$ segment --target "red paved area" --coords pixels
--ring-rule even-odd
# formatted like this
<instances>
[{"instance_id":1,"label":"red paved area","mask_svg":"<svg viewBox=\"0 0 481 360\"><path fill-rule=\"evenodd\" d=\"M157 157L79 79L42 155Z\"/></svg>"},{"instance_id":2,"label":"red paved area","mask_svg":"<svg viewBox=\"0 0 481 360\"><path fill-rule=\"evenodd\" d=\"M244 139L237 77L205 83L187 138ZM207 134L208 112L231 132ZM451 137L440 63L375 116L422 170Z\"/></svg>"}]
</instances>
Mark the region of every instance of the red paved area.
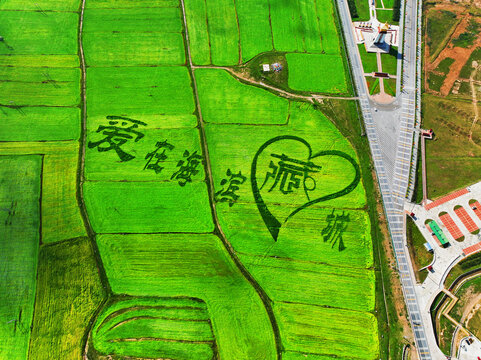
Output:
<instances>
[{"instance_id":1,"label":"red paved area","mask_svg":"<svg viewBox=\"0 0 481 360\"><path fill-rule=\"evenodd\" d=\"M458 239L464 236L463 235L463 234L453 220L450 215L446 213L446 214L443 215L439 217L442 222L446 227L451 235L452 235L454 239Z\"/></svg>"},{"instance_id":2,"label":"red paved area","mask_svg":"<svg viewBox=\"0 0 481 360\"><path fill-rule=\"evenodd\" d=\"M470 205L470 206L478 217L480 220L481 218L481 205L477 200L476 202ZM476 207L476 209L473 209L473 207Z\"/></svg>"},{"instance_id":3,"label":"red paved area","mask_svg":"<svg viewBox=\"0 0 481 360\"><path fill-rule=\"evenodd\" d=\"M471 233L479 229L479 228L472 219L464 208L465 207L462 207L454 210L456 214L470 233Z\"/></svg>"},{"instance_id":4,"label":"red paved area","mask_svg":"<svg viewBox=\"0 0 481 360\"><path fill-rule=\"evenodd\" d=\"M439 240L436 235L432 235L433 237L439 246L442 246L441 242ZM426 224L426 226L428 230L431 234L433 234L433 231L429 225L430 224Z\"/></svg>"},{"instance_id":5,"label":"red paved area","mask_svg":"<svg viewBox=\"0 0 481 360\"><path fill-rule=\"evenodd\" d=\"M471 254L475 253L481 250L481 242L479 242L476 244L471 246L464 249L463 248L463 253L467 256Z\"/></svg>"},{"instance_id":6,"label":"red paved area","mask_svg":"<svg viewBox=\"0 0 481 360\"><path fill-rule=\"evenodd\" d=\"M460 196L467 194L469 191L465 188L452 193L444 197L434 201L433 202L426 205L425 204L425 209L428 210L432 209L436 207L454 199Z\"/></svg>"}]
</instances>

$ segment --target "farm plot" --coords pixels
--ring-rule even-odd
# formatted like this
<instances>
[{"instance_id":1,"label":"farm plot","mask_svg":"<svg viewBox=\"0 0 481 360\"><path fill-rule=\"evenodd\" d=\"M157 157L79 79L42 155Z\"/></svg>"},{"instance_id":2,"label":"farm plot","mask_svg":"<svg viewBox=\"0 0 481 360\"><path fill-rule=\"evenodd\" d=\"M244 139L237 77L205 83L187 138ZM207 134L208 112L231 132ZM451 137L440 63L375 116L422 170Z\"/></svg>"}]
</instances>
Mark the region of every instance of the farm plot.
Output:
<instances>
[{"instance_id":1,"label":"farm plot","mask_svg":"<svg viewBox=\"0 0 481 360\"><path fill-rule=\"evenodd\" d=\"M39 360L64 359L81 359L83 352L83 339L92 317L97 308L106 297L105 291L101 284L93 250L89 239L82 237L64 242L40 247L38 267L38 281L35 305L35 313L29 350L29 358Z\"/></svg>"},{"instance_id":2,"label":"farm plot","mask_svg":"<svg viewBox=\"0 0 481 360\"><path fill-rule=\"evenodd\" d=\"M32 11L11 11L25 8L30 9L28 5L21 5L14 1L6 1L0 5L0 15L1 21L0 30L4 39L0 48L0 82L2 89L0 96L2 110L0 116L4 128L0 135L0 141L77 140L79 135L80 113L78 106L80 99L80 72L78 68L76 27L78 22L78 15L69 12L57 11L56 4L34 4L40 6L46 6L47 10L56 10L48 15L39 7ZM62 11L64 5L57 4ZM72 5L65 4L69 9ZM59 32L59 27L65 31Z\"/></svg>"},{"instance_id":3,"label":"farm plot","mask_svg":"<svg viewBox=\"0 0 481 360\"><path fill-rule=\"evenodd\" d=\"M0 347L0 358L4 359L21 360L26 358L30 336L30 329L33 313L36 283L37 260L39 243L41 178L42 157L38 156L0 156L0 219L0 262L2 266L0 282L0 316L2 320L0 326L0 336L2 340Z\"/></svg>"},{"instance_id":4,"label":"farm plot","mask_svg":"<svg viewBox=\"0 0 481 360\"><path fill-rule=\"evenodd\" d=\"M89 8L100 8L107 9L120 8L118 9L127 8L138 8L142 7L147 8L156 8L179 7L179 0L137 0L133 2L130 0L94 0L96 1L91 1L88 5Z\"/></svg>"},{"instance_id":5,"label":"farm plot","mask_svg":"<svg viewBox=\"0 0 481 360\"><path fill-rule=\"evenodd\" d=\"M379 356L377 325L376 319L372 314L346 310L317 307L300 304L278 304L273 308L279 320L281 335L286 339L285 348L288 352L323 354L328 356L355 359L373 359Z\"/></svg>"},{"instance_id":6,"label":"farm plot","mask_svg":"<svg viewBox=\"0 0 481 360\"><path fill-rule=\"evenodd\" d=\"M374 275L372 271L366 269L329 266L315 262L307 264L305 262L293 260L294 256L286 259L267 256L264 260L258 256L242 256L241 259L257 280L263 285L271 299L278 302L301 303L367 312L374 310L374 298L375 294L374 283Z\"/></svg>"},{"instance_id":7,"label":"farm plot","mask_svg":"<svg viewBox=\"0 0 481 360\"><path fill-rule=\"evenodd\" d=\"M1 15L2 21L1 29L4 43L0 48L0 55L77 55L77 34L78 16L76 13L62 12L52 12L47 16L38 10L36 11L2 11ZM57 31L60 29L64 29L64 31Z\"/></svg>"},{"instance_id":8,"label":"farm plot","mask_svg":"<svg viewBox=\"0 0 481 360\"><path fill-rule=\"evenodd\" d=\"M182 24L180 20L180 9L176 7L159 8L139 7L140 8L97 9L87 8L84 17L85 24L83 33L86 61L89 66L156 65L181 65L185 63L185 56L182 32ZM87 1L88 7L91 2Z\"/></svg>"},{"instance_id":9,"label":"farm plot","mask_svg":"<svg viewBox=\"0 0 481 360\"><path fill-rule=\"evenodd\" d=\"M193 113L195 109L192 91L190 87L190 79L186 68L174 66L168 67L122 67L88 68L87 76L88 127L93 130L97 130L98 121L105 121L108 115L120 115L138 119L148 124L155 121L154 126L161 128L172 128L188 126L196 127L197 121Z\"/></svg>"},{"instance_id":10,"label":"farm plot","mask_svg":"<svg viewBox=\"0 0 481 360\"><path fill-rule=\"evenodd\" d=\"M202 300L191 298L155 298L133 298L116 302L104 308L98 318L92 332L92 344L96 351L102 354L114 354L126 356L146 357L151 358L200 359L211 360L217 350L207 306Z\"/></svg>"},{"instance_id":11,"label":"farm plot","mask_svg":"<svg viewBox=\"0 0 481 360\"><path fill-rule=\"evenodd\" d=\"M41 12L43 11L47 12L54 11L68 11L73 12L79 10L79 0L40 0L33 2L26 2L22 0L4 0L0 5L0 10L10 10L33 11Z\"/></svg>"},{"instance_id":12,"label":"farm plot","mask_svg":"<svg viewBox=\"0 0 481 360\"><path fill-rule=\"evenodd\" d=\"M261 53L275 50L283 52L298 52L336 54L340 54L340 43L335 21L334 10L332 1L317 2L300 0L285 2L263 0L259 1L245 0L219 2L215 0L186 0L186 15L193 61L197 65L236 65L241 62L246 62Z\"/></svg>"},{"instance_id":13,"label":"farm plot","mask_svg":"<svg viewBox=\"0 0 481 360\"><path fill-rule=\"evenodd\" d=\"M237 65L240 60L240 55L241 51L240 47L239 30L236 6L233 0L222 1L212 0L185 0L187 24L189 30L190 42L193 62L198 65L206 65L210 63L217 65Z\"/></svg>"},{"instance_id":14,"label":"farm plot","mask_svg":"<svg viewBox=\"0 0 481 360\"><path fill-rule=\"evenodd\" d=\"M270 24L270 6L269 1L243 0L235 0L239 25L241 49L242 54L242 62L246 62L261 53L274 50L274 46L273 42L272 31Z\"/></svg>"},{"instance_id":15,"label":"farm plot","mask_svg":"<svg viewBox=\"0 0 481 360\"><path fill-rule=\"evenodd\" d=\"M66 69L60 68L18 68L2 67L0 70L0 80L3 90L0 96L0 102L3 104L12 104L17 107L17 113L22 112L21 106L67 106L74 107L80 102L79 87L80 70L75 68ZM21 121L21 118L16 119Z\"/></svg>"},{"instance_id":16,"label":"farm plot","mask_svg":"<svg viewBox=\"0 0 481 360\"><path fill-rule=\"evenodd\" d=\"M372 249L369 218L362 209L366 201L364 191L358 180L356 156L350 145L324 116L308 105L293 103L288 124L275 127L244 125L228 125L208 124L206 131L211 157L216 197L216 207L221 227L243 263L275 304L290 302L309 304L305 317L313 316L319 305L359 312L360 316L372 320L359 326L361 335L353 341L375 341L371 345L360 351L358 357L368 359L375 358L378 351L377 324L372 314L375 296ZM307 333L309 325L300 326L296 347L289 348L294 335L281 332L283 346L288 350L322 356L326 354ZM355 345L342 343L340 356L347 355ZM225 195L227 184L235 184L235 197ZM301 169L299 182L285 173ZM283 316L290 319L295 315L288 309ZM321 318L318 327L330 327ZM321 336L330 336L320 332Z\"/></svg>"},{"instance_id":17,"label":"farm plot","mask_svg":"<svg viewBox=\"0 0 481 360\"><path fill-rule=\"evenodd\" d=\"M179 160L186 160L186 151L191 155L199 156L202 154L198 132L197 128L163 129L156 128L155 122L151 122L146 130L142 130L143 137L137 141L133 141L122 146L122 151L131 156L128 161L120 161L119 155L115 151L99 152L94 145L105 137L101 132L89 132L86 157L86 179L90 181L153 181L157 182L174 181L171 176L179 170L178 164ZM190 180L194 183L203 182L205 177L203 166L198 166L197 172ZM151 159L149 154L157 151L158 155L163 153L162 160L158 165L154 166L157 161L156 155ZM98 126L102 126L100 122Z\"/></svg>"},{"instance_id":18,"label":"farm plot","mask_svg":"<svg viewBox=\"0 0 481 360\"><path fill-rule=\"evenodd\" d=\"M84 186L86 205L94 230L100 233L141 233L164 232L196 232L205 233L213 231L212 218L205 184L200 182L191 184L181 187L175 182L87 182Z\"/></svg>"},{"instance_id":19,"label":"farm plot","mask_svg":"<svg viewBox=\"0 0 481 360\"><path fill-rule=\"evenodd\" d=\"M242 359L276 359L273 332L265 309L260 299L254 290L241 274L227 255L219 239L213 235L179 234L149 235L100 235L97 240L106 271L114 293L142 296L175 297L192 297L204 300L211 317L213 331L218 347L220 358L237 360ZM178 351L187 351L189 347L185 344Z\"/></svg>"},{"instance_id":20,"label":"farm plot","mask_svg":"<svg viewBox=\"0 0 481 360\"><path fill-rule=\"evenodd\" d=\"M251 86L242 84L230 75L227 71L210 69L198 69L195 73L199 90L201 109L202 107L202 114L206 122L211 123L216 123L265 124L284 124L288 121L289 113L289 100L278 97L265 90Z\"/></svg>"},{"instance_id":21,"label":"farm plot","mask_svg":"<svg viewBox=\"0 0 481 360\"><path fill-rule=\"evenodd\" d=\"M44 243L60 241L86 235L76 196L76 177L79 146L78 142L68 141L61 141L57 142L0 142L0 155L32 155L43 154L42 181L42 232L41 241Z\"/></svg>"},{"instance_id":22,"label":"farm plot","mask_svg":"<svg viewBox=\"0 0 481 360\"><path fill-rule=\"evenodd\" d=\"M277 243L273 246L270 240L270 235L262 219L257 215L254 204L238 203L228 211L223 204L218 204L220 220L223 225L223 229L231 242L239 252L247 254L265 254L282 258L286 256L304 261L327 264L334 267L367 268L372 267L371 241L369 231L369 219L363 211L341 210L335 210L331 208L308 208L300 212L290 219L280 230ZM327 230L331 224L329 220L338 215L343 216L347 221L342 224L343 230L342 239L334 240ZM273 211L280 211L281 206L275 206ZM317 226L310 226L314 221ZM243 231L238 232L240 226Z\"/></svg>"},{"instance_id":23,"label":"farm plot","mask_svg":"<svg viewBox=\"0 0 481 360\"><path fill-rule=\"evenodd\" d=\"M163 66L172 64L169 58L172 49L161 42L155 42L148 51L159 54L145 61L157 66L143 66L143 61L130 54L146 53L143 43L136 43L136 48L125 51L122 38L108 38L108 43L96 36L95 30L102 32L110 26L126 33L142 32L150 35L157 21L166 20L160 27L161 36L172 34L181 37L182 24L178 7L144 8L140 2L138 8L116 10L106 17L107 24L98 25L100 18L111 11L95 9L86 14L87 65L91 60L94 65L110 65L89 67L87 73L87 138L85 171L87 181L84 185L86 205L94 230L101 233L133 233L169 231L211 232L213 227L206 187L204 182L203 161L197 125L191 82L187 68L179 66ZM95 52L96 47L103 47L111 43L111 61L103 62L107 57L101 56L99 62L87 54ZM184 54L183 44L180 40L177 52ZM141 20L137 23L131 19L132 13ZM179 213L184 213L183 222L177 220Z\"/></svg>"},{"instance_id":24,"label":"farm plot","mask_svg":"<svg viewBox=\"0 0 481 360\"><path fill-rule=\"evenodd\" d=\"M286 56L289 68L289 74L288 83L289 87L295 90L334 93L347 93L346 77L345 76L343 58L339 55L311 54L289 53Z\"/></svg>"},{"instance_id":25,"label":"farm plot","mask_svg":"<svg viewBox=\"0 0 481 360\"><path fill-rule=\"evenodd\" d=\"M0 135L0 155L25 154L24 159L44 159L37 172L42 178L41 202L35 199L43 214L38 219L35 249L40 245L35 315L32 323L33 291L30 286L30 314L13 307L12 326L32 327L32 335L12 357L79 359L88 351L91 357L106 360L112 357L245 360L278 358L281 348L285 359L296 360L308 352L314 360L326 360L335 352L340 359L349 357L358 341L358 360L379 358L376 322L372 315L375 300L372 246L366 200L356 153L331 122L311 105L293 101L240 81L222 69L187 68L184 26L179 0L86 0L82 34L78 34L80 2L40 0L33 5L14 0L4 0L0 5L6 20L0 23L0 33L8 35L0 50L0 79L9 91L0 93L0 103L13 102L1 114L7 115L7 132ZM185 1L193 64L236 66L264 52L288 59L283 75L297 91L346 92L347 86L332 1L280 1L227 0ZM86 62L86 78L81 78L77 44L82 43ZM336 327L340 336L356 332L358 336L329 347ZM86 239L86 226L95 232L95 238ZM323 79L325 73L338 71L335 79ZM83 84L85 88L86 114L79 113L83 106ZM88 219L81 218L79 206L86 207ZM195 73L198 89L194 89L190 69ZM306 303L295 307L286 302Z\"/></svg>"},{"instance_id":26,"label":"farm plot","mask_svg":"<svg viewBox=\"0 0 481 360\"><path fill-rule=\"evenodd\" d=\"M333 5L331 1L322 1L318 2L306 1L291 1L287 2L271 2L270 6L272 30L274 41L275 49L279 51L316 53L339 54L339 41L335 21Z\"/></svg>"}]
</instances>

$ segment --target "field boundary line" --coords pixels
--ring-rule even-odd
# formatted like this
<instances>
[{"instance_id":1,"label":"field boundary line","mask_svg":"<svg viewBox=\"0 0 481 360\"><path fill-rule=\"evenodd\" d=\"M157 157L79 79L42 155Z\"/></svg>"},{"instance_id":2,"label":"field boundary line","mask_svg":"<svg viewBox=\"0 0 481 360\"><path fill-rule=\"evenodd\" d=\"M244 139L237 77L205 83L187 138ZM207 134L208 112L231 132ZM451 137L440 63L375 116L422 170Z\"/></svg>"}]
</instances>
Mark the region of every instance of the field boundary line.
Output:
<instances>
[{"instance_id":1,"label":"field boundary line","mask_svg":"<svg viewBox=\"0 0 481 360\"><path fill-rule=\"evenodd\" d=\"M84 172L85 160L85 147L87 132L87 116L86 93L86 65L83 46L83 27L84 13L86 0L81 0L79 10L78 41L78 55L80 62L81 78L80 85L80 95L81 123L79 142L79 150L76 185L77 189L76 195L79 208L93 254L100 281L105 292L105 296L93 313L90 321L86 328L81 340L81 346L83 357L88 360L87 352L88 343L93 326L102 308L109 300L113 293L104 267L102 261L95 237L95 233L91 225L86 208L83 195Z\"/></svg>"},{"instance_id":2,"label":"field boundary line","mask_svg":"<svg viewBox=\"0 0 481 360\"><path fill-rule=\"evenodd\" d=\"M282 360L282 345L279 327L272 306L272 301L262 287L258 283L242 263L237 256L234 249L228 240L221 227L218 218L213 194L215 193L211 165L204 124L197 85L195 75L195 68L192 62L190 47L188 30L184 0L180 0L185 34L184 41L188 59L187 66L192 79L192 84L198 115L199 133L205 161L205 167L206 183L208 190L209 200L215 229L214 233L220 239L233 262L244 277L254 289L262 301L272 327L276 350L277 360Z\"/></svg>"}]
</instances>

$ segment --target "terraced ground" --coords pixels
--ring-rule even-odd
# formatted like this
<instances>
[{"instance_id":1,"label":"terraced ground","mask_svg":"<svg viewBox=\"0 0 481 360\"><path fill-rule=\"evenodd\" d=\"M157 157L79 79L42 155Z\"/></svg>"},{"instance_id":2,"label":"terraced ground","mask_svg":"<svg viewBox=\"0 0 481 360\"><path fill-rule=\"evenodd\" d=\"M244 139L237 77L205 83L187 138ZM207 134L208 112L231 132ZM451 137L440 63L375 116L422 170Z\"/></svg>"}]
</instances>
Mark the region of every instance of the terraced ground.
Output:
<instances>
[{"instance_id":1,"label":"terraced ground","mask_svg":"<svg viewBox=\"0 0 481 360\"><path fill-rule=\"evenodd\" d=\"M294 101L234 76L224 68L242 65L264 51L286 57L289 89L305 93L347 94L349 85L332 1L284 1L154 0L39 1L29 4L16 0L6 0L0 4L0 33L5 39L0 45L0 116L6 124L0 134L0 160L15 161L31 175L22 178L33 189L28 196L36 235L28 236L28 247L15 246L15 251L26 251L25 260L2 269L1 286L8 280L17 284L30 312L21 311L24 333L11 333L20 313L13 308L0 307L0 318L17 319L0 329L0 333L13 340L0 348L0 359L82 359L133 358L214 359L302 359L379 359L378 325L375 315L375 280L370 224L357 156L354 149L314 103ZM14 190L8 190L5 202L20 201ZM16 267L28 268L28 274L13 273ZM20 211L8 216L22 220Z\"/></svg>"}]
</instances>

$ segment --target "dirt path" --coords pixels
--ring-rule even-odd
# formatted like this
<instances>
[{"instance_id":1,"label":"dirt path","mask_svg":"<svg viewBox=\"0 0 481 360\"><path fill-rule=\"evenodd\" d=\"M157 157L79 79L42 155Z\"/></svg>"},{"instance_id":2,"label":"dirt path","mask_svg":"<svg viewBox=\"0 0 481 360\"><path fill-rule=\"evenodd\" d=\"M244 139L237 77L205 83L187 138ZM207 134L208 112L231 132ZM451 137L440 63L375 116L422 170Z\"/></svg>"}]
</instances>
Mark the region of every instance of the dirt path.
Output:
<instances>
[{"instance_id":1,"label":"dirt path","mask_svg":"<svg viewBox=\"0 0 481 360\"><path fill-rule=\"evenodd\" d=\"M220 69L224 70L228 72L233 76L237 78L253 85L260 86L267 89L271 90L275 92L279 95L286 98L294 100L299 100L308 101L312 103L324 99L351 100L359 100L359 97L341 97L320 95L311 93L310 95L302 95L290 92L262 82L263 81L257 81L248 76L229 67L219 66L198 66L192 65L193 69L199 69L203 68L212 69Z\"/></svg>"},{"instance_id":2,"label":"dirt path","mask_svg":"<svg viewBox=\"0 0 481 360\"><path fill-rule=\"evenodd\" d=\"M379 53L376 53L377 64L378 72L382 73L383 71L382 66L381 53L377 52ZM384 78L380 77L379 80L380 90L380 94L381 96L385 94L384 82Z\"/></svg>"},{"instance_id":3,"label":"dirt path","mask_svg":"<svg viewBox=\"0 0 481 360\"><path fill-rule=\"evenodd\" d=\"M92 319L86 329L87 338L82 339L83 359L88 360L88 346L91 332L93 328L94 322L97 318L100 312L112 294L112 290L102 261L95 237L95 233L89 219L84 200L83 188L83 184L85 180L85 148L87 133L87 118L86 95L86 64L83 46L83 26L85 6L86 0L82 0L79 14L78 37L79 58L80 62L81 78L80 98L81 106L81 122L79 144L79 153L76 184L77 191L76 193L77 201L88 237L90 245L93 250L96 266L102 286L105 292L105 296L92 315Z\"/></svg>"},{"instance_id":4,"label":"dirt path","mask_svg":"<svg viewBox=\"0 0 481 360\"><path fill-rule=\"evenodd\" d=\"M476 91L474 79L480 67L477 63L475 63L475 67L470 76L469 82L470 82L472 97L472 101L474 113L475 116L473 120L469 135L469 141L474 144L473 140L472 139L473 130L478 120L479 116L479 112L477 104L478 100L477 99L477 93Z\"/></svg>"}]
</instances>

